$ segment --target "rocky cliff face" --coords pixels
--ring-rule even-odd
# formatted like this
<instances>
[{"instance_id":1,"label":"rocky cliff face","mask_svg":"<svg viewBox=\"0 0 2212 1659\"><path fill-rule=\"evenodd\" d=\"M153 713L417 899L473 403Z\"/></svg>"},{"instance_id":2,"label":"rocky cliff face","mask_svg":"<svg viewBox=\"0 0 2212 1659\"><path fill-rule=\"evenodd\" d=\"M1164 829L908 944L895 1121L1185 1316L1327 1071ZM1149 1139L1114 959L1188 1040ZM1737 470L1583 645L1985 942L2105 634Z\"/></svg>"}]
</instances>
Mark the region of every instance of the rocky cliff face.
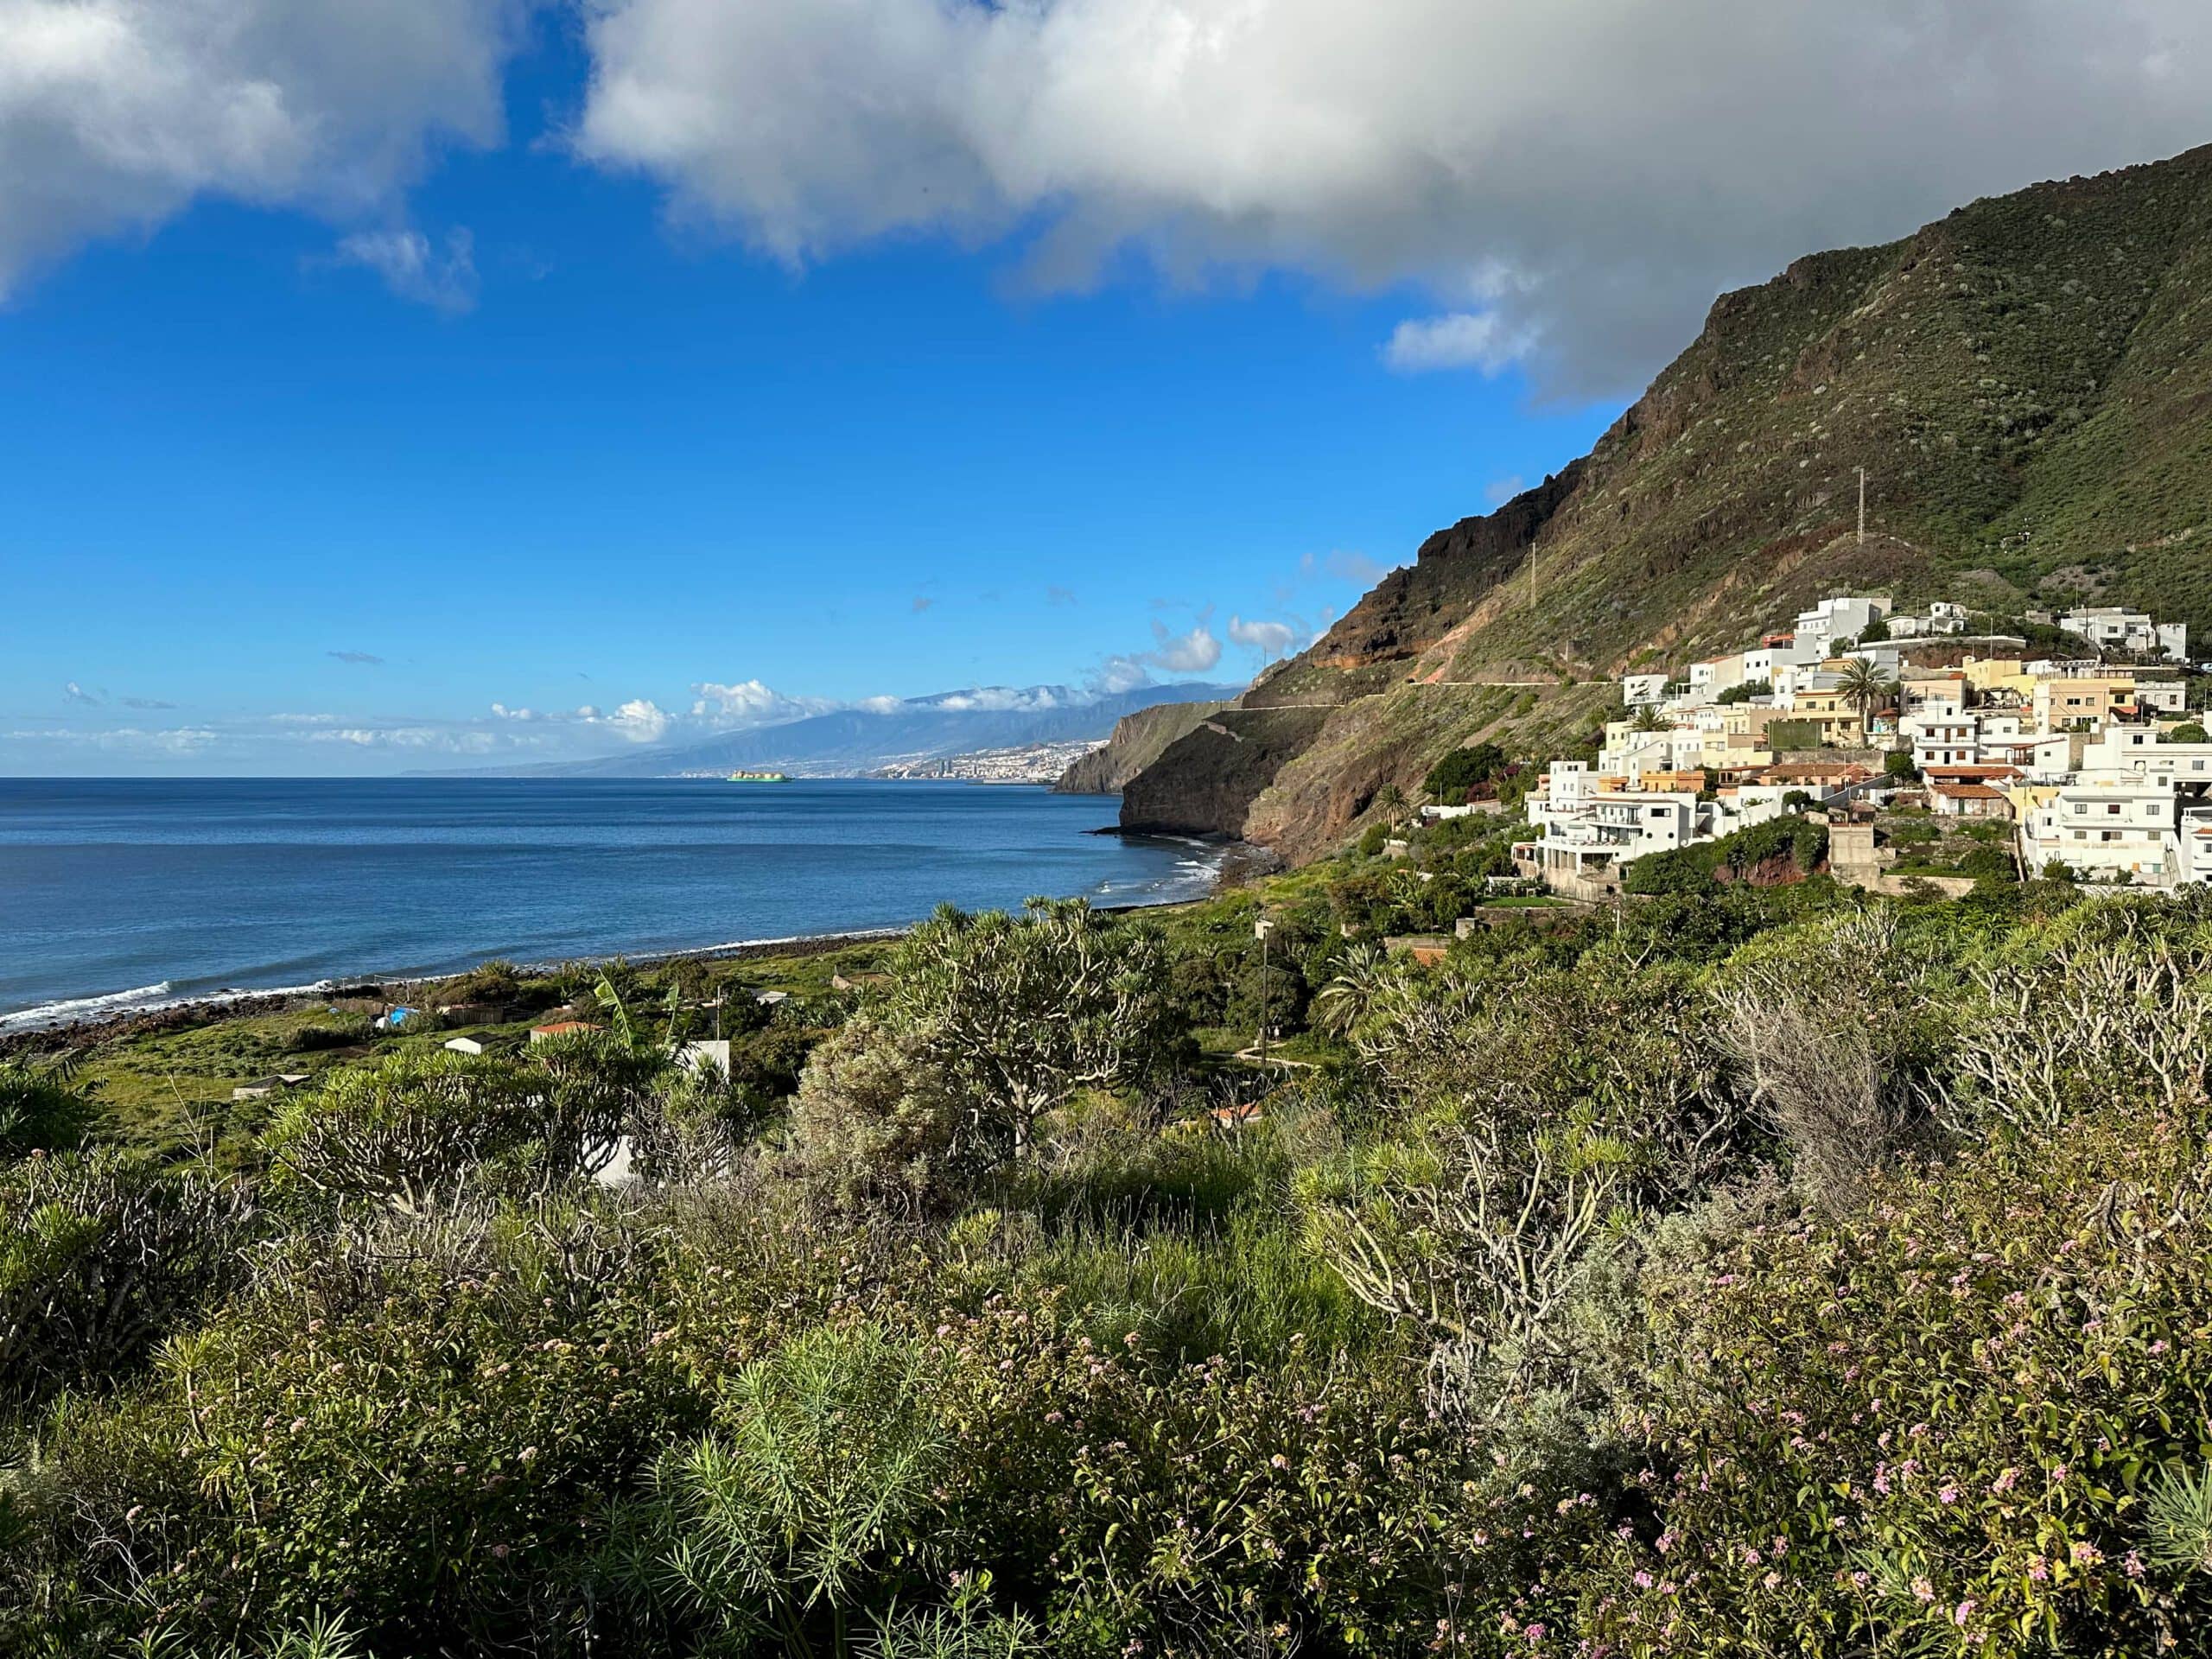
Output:
<instances>
[{"instance_id":1,"label":"rocky cliff face","mask_svg":"<svg viewBox=\"0 0 2212 1659\"><path fill-rule=\"evenodd\" d=\"M1155 826L1259 839L1294 860L1326 851L1363 821L1386 783L1410 792L1446 747L1490 735L1531 752L1570 736L1609 700L1592 682L1734 650L1831 591L1884 591L1904 606L1948 597L2000 614L2098 599L2212 629L2212 148L2152 166L2045 185L1963 208L1897 244L1809 256L1767 283L1721 297L1700 336L1579 461L1494 512L1440 531L1308 651L1255 683L1236 709L1304 713L1297 730L1249 747L1187 739L1171 747L1124 791ZM1861 467L1875 535L1861 544L1852 532ZM1205 776L1217 762L1235 768L1234 787Z\"/></svg>"},{"instance_id":2,"label":"rocky cliff face","mask_svg":"<svg viewBox=\"0 0 2212 1659\"><path fill-rule=\"evenodd\" d=\"M1328 716L1326 709L1233 709L1219 712L1167 747L1160 760L1129 780L1123 790L1120 823L1126 831L1240 839L1254 803L1287 764L1309 746Z\"/></svg>"},{"instance_id":3,"label":"rocky cliff face","mask_svg":"<svg viewBox=\"0 0 2212 1659\"><path fill-rule=\"evenodd\" d=\"M1230 705L1224 701L1162 704L1123 716L1116 725L1108 742L1071 763L1054 785L1054 792L1078 794L1121 794L1128 781L1153 763L1173 743Z\"/></svg>"}]
</instances>

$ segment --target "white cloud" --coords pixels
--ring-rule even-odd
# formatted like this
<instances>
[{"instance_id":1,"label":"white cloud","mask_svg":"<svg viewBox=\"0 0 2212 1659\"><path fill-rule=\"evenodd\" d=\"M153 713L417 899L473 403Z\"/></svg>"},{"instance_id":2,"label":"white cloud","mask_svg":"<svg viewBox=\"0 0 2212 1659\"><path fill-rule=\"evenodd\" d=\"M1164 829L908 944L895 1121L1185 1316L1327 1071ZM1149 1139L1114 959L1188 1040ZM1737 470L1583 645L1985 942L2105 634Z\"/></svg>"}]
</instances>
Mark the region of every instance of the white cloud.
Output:
<instances>
[{"instance_id":1,"label":"white cloud","mask_svg":"<svg viewBox=\"0 0 2212 1659\"><path fill-rule=\"evenodd\" d=\"M630 742L644 744L658 741L677 724L676 717L660 708L651 699L627 700L608 714L592 703L582 705L573 710L536 710L525 706L516 707L496 702L490 706L493 717L501 721L524 724L539 724L605 729Z\"/></svg>"},{"instance_id":2,"label":"white cloud","mask_svg":"<svg viewBox=\"0 0 2212 1659\"><path fill-rule=\"evenodd\" d=\"M1532 330L1516 327L1494 310L1475 313L1457 313L1400 322L1382 350L1383 362L1395 372L1408 373L1471 369L1493 376L1528 355L1535 340Z\"/></svg>"},{"instance_id":3,"label":"white cloud","mask_svg":"<svg viewBox=\"0 0 2212 1659\"><path fill-rule=\"evenodd\" d=\"M777 691L756 678L728 684L709 682L696 683L690 688L695 700L690 712L692 719L703 721L717 731L736 730L777 723L829 711L838 706L833 699L792 696Z\"/></svg>"},{"instance_id":4,"label":"white cloud","mask_svg":"<svg viewBox=\"0 0 2212 1659\"><path fill-rule=\"evenodd\" d=\"M1774 0L594 0L588 26L593 79L575 142L582 156L664 181L677 216L721 228L794 265L899 232L1025 236L1033 280L1071 287L1094 281L1116 250L1135 249L1173 280L1289 265L1355 287L1417 283L1451 314L1498 316L1490 349L1534 340L1536 371L1555 387L1611 389L1642 377L1684 340L1716 289L1767 276L1804 251L1894 237L1975 195L2165 154L2203 140L2212 92L2212 7L2190 0L1872 0L1866 6L1775 5ZM1451 340L1486 362L1465 327L1408 337L1436 351Z\"/></svg>"},{"instance_id":5,"label":"white cloud","mask_svg":"<svg viewBox=\"0 0 2212 1659\"><path fill-rule=\"evenodd\" d=\"M305 734L309 741L343 744L359 748L430 752L465 755L479 755L494 753L502 746L497 734L478 729L453 726L324 727Z\"/></svg>"},{"instance_id":6,"label":"white cloud","mask_svg":"<svg viewBox=\"0 0 2212 1659\"><path fill-rule=\"evenodd\" d=\"M1116 654L1107 657L1090 679L1090 687L1102 696L1112 696L1141 688L1153 683L1153 677L1147 666L1135 657L1125 654Z\"/></svg>"},{"instance_id":7,"label":"white cloud","mask_svg":"<svg viewBox=\"0 0 2212 1659\"><path fill-rule=\"evenodd\" d=\"M880 695L861 699L851 706L861 712L881 715L898 714L906 708L904 700L893 696Z\"/></svg>"},{"instance_id":8,"label":"white cloud","mask_svg":"<svg viewBox=\"0 0 2212 1659\"><path fill-rule=\"evenodd\" d=\"M1233 614L1227 627L1228 639L1235 644L1258 651L1269 658L1286 654L1294 636L1292 627L1281 622L1260 620L1248 622Z\"/></svg>"},{"instance_id":9,"label":"white cloud","mask_svg":"<svg viewBox=\"0 0 2212 1659\"><path fill-rule=\"evenodd\" d=\"M1155 622L1153 628L1158 643L1155 650L1142 655L1141 661L1171 673L1201 673L1211 670L1221 660L1222 643L1201 620L1185 634L1173 635L1161 624Z\"/></svg>"},{"instance_id":10,"label":"white cloud","mask_svg":"<svg viewBox=\"0 0 2212 1659\"><path fill-rule=\"evenodd\" d=\"M0 298L16 289L27 271L97 237L149 230L204 195L306 208L343 219L386 211L441 138L488 144L501 135L500 70L531 0L378 0L373 6L300 0L0 0Z\"/></svg>"},{"instance_id":11,"label":"white cloud","mask_svg":"<svg viewBox=\"0 0 2212 1659\"><path fill-rule=\"evenodd\" d=\"M442 253L422 232L410 229L362 232L341 238L334 257L335 264L364 267L378 274L395 296L454 315L472 309L476 301L478 283L472 233L464 227L449 232Z\"/></svg>"},{"instance_id":12,"label":"white cloud","mask_svg":"<svg viewBox=\"0 0 2212 1659\"><path fill-rule=\"evenodd\" d=\"M97 705L103 700L99 696L87 691L78 683L73 680L67 683L64 689L65 699L73 703Z\"/></svg>"}]
</instances>

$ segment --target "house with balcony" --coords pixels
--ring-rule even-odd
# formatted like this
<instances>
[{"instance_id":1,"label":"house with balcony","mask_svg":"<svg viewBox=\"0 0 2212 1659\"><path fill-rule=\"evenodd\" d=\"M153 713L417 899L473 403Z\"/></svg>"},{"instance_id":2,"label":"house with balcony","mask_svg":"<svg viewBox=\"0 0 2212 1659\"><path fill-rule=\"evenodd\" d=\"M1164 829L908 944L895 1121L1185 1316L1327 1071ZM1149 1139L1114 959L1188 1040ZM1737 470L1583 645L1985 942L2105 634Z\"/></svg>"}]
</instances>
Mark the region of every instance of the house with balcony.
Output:
<instances>
[{"instance_id":1,"label":"house with balcony","mask_svg":"<svg viewBox=\"0 0 2212 1659\"><path fill-rule=\"evenodd\" d=\"M2164 886L2180 879L2181 854L2175 792L2166 781L2107 772L2082 772L2057 786L2013 791L2022 856L2033 870L2056 860L2093 880Z\"/></svg>"},{"instance_id":2,"label":"house with balcony","mask_svg":"<svg viewBox=\"0 0 2212 1659\"><path fill-rule=\"evenodd\" d=\"M1554 761L1527 804L1534 836L1515 846L1515 855L1528 873L1540 877L1550 890L1587 899L1618 891L1620 868L1647 854L1674 850L1712 836L1720 815L1714 803L1700 802L1694 791L1612 789L1586 762Z\"/></svg>"}]
</instances>

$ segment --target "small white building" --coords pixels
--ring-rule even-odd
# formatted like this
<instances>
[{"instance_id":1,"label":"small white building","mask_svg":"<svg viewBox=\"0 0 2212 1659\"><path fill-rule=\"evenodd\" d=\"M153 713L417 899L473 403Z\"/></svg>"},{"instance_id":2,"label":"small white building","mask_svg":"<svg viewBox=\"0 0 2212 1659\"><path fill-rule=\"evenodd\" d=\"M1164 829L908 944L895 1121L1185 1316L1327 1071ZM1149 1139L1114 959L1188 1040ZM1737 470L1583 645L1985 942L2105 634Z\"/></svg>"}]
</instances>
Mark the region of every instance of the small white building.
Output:
<instances>
[{"instance_id":1,"label":"small white building","mask_svg":"<svg viewBox=\"0 0 2212 1659\"><path fill-rule=\"evenodd\" d=\"M1656 705L1664 701L1669 678L1662 672L1626 675L1622 681L1624 703L1630 709Z\"/></svg>"},{"instance_id":2,"label":"small white building","mask_svg":"<svg viewBox=\"0 0 2212 1659\"><path fill-rule=\"evenodd\" d=\"M450 1038L443 1043L442 1047L448 1051L472 1056L480 1056L487 1052L487 1040L477 1036L463 1034Z\"/></svg>"},{"instance_id":3,"label":"small white building","mask_svg":"<svg viewBox=\"0 0 2212 1659\"><path fill-rule=\"evenodd\" d=\"M731 1042L727 1039L704 1039L682 1042L671 1048L672 1062L678 1070L687 1072L696 1072L710 1065L727 1077L731 1065Z\"/></svg>"},{"instance_id":4,"label":"small white building","mask_svg":"<svg viewBox=\"0 0 2212 1659\"><path fill-rule=\"evenodd\" d=\"M1798 614L1794 634L1797 644L1827 654L1840 639L1857 639L1877 617L1886 617L1891 608L1887 600L1876 597L1835 596L1823 600L1811 610Z\"/></svg>"},{"instance_id":5,"label":"small white building","mask_svg":"<svg viewBox=\"0 0 2212 1659\"><path fill-rule=\"evenodd\" d=\"M2182 716L2187 714L2187 684L2179 678L2139 678L2135 686L2137 707L2145 712L2171 716Z\"/></svg>"},{"instance_id":6,"label":"small white building","mask_svg":"<svg viewBox=\"0 0 2212 1659\"><path fill-rule=\"evenodd\" d=\"M1745 671L1743 654L1738 653L1691 664L1688 676L1693 701L1709 703L1722 694L1745 683L1750 677Z\"/></svg>"},{"instance_id":7,"label":"small white building","mask_svg":"<svg viewBox=\"0 0 2212 1659\"><path fill-rule=\"evenodd\" d=\"M2044 784L2063 782L2073 770L2073 740L2066 734L2022 734L2008 738L1983 737L1977 759L1983 765L2010 766L2027 782Z\"/></svg>"},{"instance_id":8,"label":"small white building","mask_svg":"<svg viewBox=\"0 0 2212 1659\"><path fill-rule=\"evenodd\" d=\"M2187 660L2187 628L2185 624L2158 624L2148 613L2122 607L2088 607L2060 616L2058 626L2087 639L2102 649L2160 654L2176 662Z\"/></svg>"}]
</instances>

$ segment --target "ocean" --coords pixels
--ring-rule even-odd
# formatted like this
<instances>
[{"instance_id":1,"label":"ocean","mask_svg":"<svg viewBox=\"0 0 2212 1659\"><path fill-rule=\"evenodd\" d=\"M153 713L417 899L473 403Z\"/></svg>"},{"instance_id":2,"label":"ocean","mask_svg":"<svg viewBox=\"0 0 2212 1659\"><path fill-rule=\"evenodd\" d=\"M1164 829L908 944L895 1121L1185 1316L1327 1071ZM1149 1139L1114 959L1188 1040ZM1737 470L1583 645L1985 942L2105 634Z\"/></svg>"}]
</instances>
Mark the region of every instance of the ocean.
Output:
<instances>
[{"instance_id":1,"label":"ocean","mask_svg":"<svg viewBox=\"0 0 2212 1659\"><path fill-rule=\"evenodd\" d=\"M412 779L157 780L0 779L0 1030L223 995L460 970L495 957L524 963L695 950L908 924L948 900L967 908L1015 906L1034 893L1125 906L1199 897L1214 879L1218 853L1196 844L1090 835L1115 822L1116 802L1021 786L800 780L796 781Z\"/></svg>"}]
</instances>

